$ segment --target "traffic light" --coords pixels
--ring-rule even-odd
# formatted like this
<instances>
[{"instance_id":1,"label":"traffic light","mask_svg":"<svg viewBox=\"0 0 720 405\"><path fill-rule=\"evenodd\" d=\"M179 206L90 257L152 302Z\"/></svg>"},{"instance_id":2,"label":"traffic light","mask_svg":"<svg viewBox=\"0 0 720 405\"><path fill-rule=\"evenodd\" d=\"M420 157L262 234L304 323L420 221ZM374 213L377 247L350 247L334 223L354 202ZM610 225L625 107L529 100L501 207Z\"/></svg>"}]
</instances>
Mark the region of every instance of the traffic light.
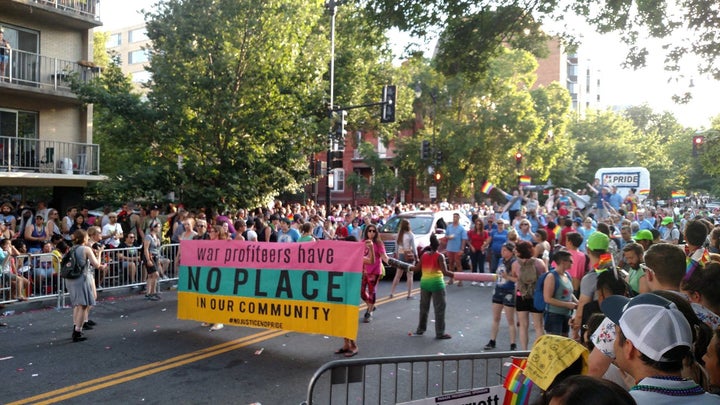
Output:
<instances>
[{"instance_id":1,"label":"traffic light","mask_svg":"<svg viewBox=\"0 0 720 405\"><path fill-rule=\"evenodd\" d=\"M693 151L692 149L693 156L698 156L699 153L702 149L705 140L704 137L705 136L697 135L693 137Z\"/></svg>"},{"instance_id":2,"label":"traffic light","mask_svg":"<svg viewBox=\"0 0 720 405\"><path fill-rule=\"evenodd\" d=\"M346 110L342 110L335 114L335 121L334 134L335 138L339 141L344 141L347 132L345 128L347 124L347 119L348 113Z\"/></svg>"},{"instance_id":3,"label":"traffic light","mask_svg":"<svg viewBox=\"0 0 720 405\"><path fill-rule=\"evenodd\" d=\"M439 172L435 172L434 177L435 181L438 182L441 180L441 174Z\"/></svg>"},{"instance_id":4,"label":"traffic light","mask_svg":"<svg viewBox=\"0 0 720 405\"><path fill-rule=\"evenodd\" d=\"M442 150L438 150L436 153L436 164L441 164L443 159L443 154Z\"/></svg>"},{"instance_id":5,"label":"traffic light","mask_svg":"<svg viewBox=\"0 0 720 405\"><path fill-rule=\"evenodd\" d=\"M390 123L395 122L395 114L396 92L396 85L387 85L383 87L381 110L381 116L380 123Z\"/></svg>"},{"instance_id":6,"label":"traffic light","mask_svg":"<svg viewBox=\"0 0 720 405\"><path fill-rule=\"evenodd\" d=\"M423 140L421 146L421 159L426 160L430 158L430 142L426 140Z\"/></svg>"},{"instance_id":7,"label":"traffic light","mask_svg":"<svg viewBox=\"0 0 720 405\"><path fill-rule=\"evenodd\" d=\"M523 155L519 150L517 153L516 151L515 157L516 165L519 166L522 164Z\"/></svg>"},{"instance_id":8,"label":"traffic light","mask_svg":"<svg viewBox=\"0 0 720 405\"><path fill-rule=\"evenodd\" d=\"M344 155L343 151L333 151L331 154L331 168L334 169L343 168L343 159Z\"/></svg>"}]
</instances>

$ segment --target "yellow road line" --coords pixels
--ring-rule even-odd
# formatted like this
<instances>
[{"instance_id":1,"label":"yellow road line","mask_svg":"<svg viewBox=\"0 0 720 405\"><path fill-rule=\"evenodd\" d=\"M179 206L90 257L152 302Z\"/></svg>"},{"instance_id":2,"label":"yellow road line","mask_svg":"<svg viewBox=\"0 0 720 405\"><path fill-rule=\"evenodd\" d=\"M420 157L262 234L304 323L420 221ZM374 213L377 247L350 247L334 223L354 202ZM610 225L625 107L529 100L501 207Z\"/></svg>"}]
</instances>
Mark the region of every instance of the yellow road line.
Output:
<instances>
[{"instance_id":1,"label":"yellow road line","mask_svg":"<svg viewBox=\"0 0 720 405\"><path fill-rule=\"evenodd\" d=\"M285 330L266 330L255 334L164 360L148 364L91 380L72 385L24 399L9 403L6 405L18 405L31 403L38 404L50 404L76 397L95 391L137 379L208 358L280 336L289 332ZM376 304L386 303L400 300L404 297L399 295L392 298L381 298ZM420 289L414 289L411 293L416 294ZM364 309L367 307L364 303L359 309Z\"/></svg>"},{"instance_id":2,"label":"yellow road line","mask_svg":"<svg viewBox=\"0 0 720 405\"><path fill-rule=\"evenodd\" d=\"M31 403L44 404L49 404L58 402L104 388L112 386L147 376L224 353L285 334L289 331L281 330L267 330L259 333L214 346L161 361L148 364L95 379L72 385L59 389L10 403L6 405L15 405Z\"/></svg>"}]
</instances>

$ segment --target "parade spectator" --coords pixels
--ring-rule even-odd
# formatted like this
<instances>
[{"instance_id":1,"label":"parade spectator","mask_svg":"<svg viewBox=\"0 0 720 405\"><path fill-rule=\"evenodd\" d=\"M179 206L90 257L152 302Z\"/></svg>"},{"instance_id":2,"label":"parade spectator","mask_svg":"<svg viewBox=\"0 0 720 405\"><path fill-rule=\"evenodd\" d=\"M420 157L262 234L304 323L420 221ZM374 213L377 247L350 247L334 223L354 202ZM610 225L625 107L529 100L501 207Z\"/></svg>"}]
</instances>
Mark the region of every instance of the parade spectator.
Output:
<instances>
[{"instance_id":1,"label":"parade spectator","mask_svg":"<svg viewBox=\"0 0 720 405\"><path fill-rule=\"evenodd\" d=\"M653 243L653 236L651 231L647 230L639 230L634 237L634 241L642 246L644 251L647 251Z\"/></svg>"},{"instance_id":2,"label":"parade spectator","mask_svg":"<svg viewBox=\"0 0 720 405\"><path fill-rule=\"evenodd\" d=\"M421 292L419 322L414 335L423 335L427 328L427 324L431 300L434 308L435 320L435 333L437 339L449 339L453 336L445 332L446 325L445 320L446 298L444 276L453 277L453 273L447 270L445 256L437 252L439 244L436 234L431 234L430 239L429 250L422 254L418 263L412 267L413 271L422 271L421 284Z\"/></svg>"},{"instance_id":3,"label":"parade spectator","mask_svg":"<svg viewBox=\"0 0 720 405\"><path fill-rule=\"evenodd\" d=\"M10 239L2 239L0 242L0 258L2 277L2 283L9 283L11 288L11 294L17 301L24 301L27 299L25 294L29 285L29 280L20 274L17 269L17 263L16 258L21 254L12 244Z\"/></svg>"},{"instance_id":4,"label":"parade spectator","mask_svg":"<svg viewBox=\"0 0 720 405\"><path fill-rule=\"evenodd\" d=\"M502 259L498 266L497 273L497 280L492 298L492 305L493 321L491 329L491 338L487 345L485 345L484 350L491 350L496 348L496 341L499 330L500 319L502 312L505 312L509 335L510 343L510 350L516 350L516 331L515 308L516 296L515 292L517 279L509 269L512 269L513 264L516 260L515 253L515 243L508 242L503 245L501 252Z\"/></svg>"},{"instance_id":5,"label":"parade spectator","mask_svg":"<svg viewBox=\"0 0 720 405\"><path fill-rule=\"evenodd\" d=\"M415 236L412 231L408 219L401 219L398 229L398 234L396 240L396 246L395 255L397 259L403 262L414 264L417 250L415 243ZM413 275L411 271L397 268L395 274L391 287L390 297L392 298L395 292L395 290L404 272L405 273L407 286L407 298L408 300L412 299Z\"/></svg>"},{"instance_id":6,"label":"parade spectator","mask_svg":"<svg viewBox=\"0 0 720 405\"><path fill-rule=\"evenodd\" d=\"M90 225L85 221L85 217L82 213L78 213L74 218L74 222L70 228L70 235L74 234L75 231L79 229L85 230L89 229Z\"/></svg>"},{"instance_id":7,"label":"parade spectator","mask_svg":"<svg viewBox=\"0 0 720 405\"><path fill-rule=\"evenodd\" d=\"M490 272L496 273L498 265L501 259L501 251L502 247L508 240L508 232L505 228L505 221L499 218L496 222L497 229L491 230L489 233L489 241L488 243L489 247L488 251L490 254Z\"/></svg>"},{"instance_id":8,"label":"parade spectator","mask_svg":"<svg viewBox=\"0 0 720 405\"><path fill-rule=\"evenodd\" d=\"M30 225L25 228L24 239L28 244L28 252L32 254L33 253L37 253L41 251L43 242L49 239L43 219L42 215L37 214L39 215L35 215L35 223Z\"/></svg>"},{"instance_id":9,"label":"parade spectator","mask_svg":"<svg viewBox=\"0 0 720 405\"><path fill-rule=\"evenodd\" d=\"M448 257L449 271L452 273L463 271L462 264L462 256L468 239L467 232L460 224L460 214L456 212L453 215L453 219L452 223L448 224L446 228L445 238L447 242L446 248ZM451 277L448 284L452 285L454 281ZM462 281L457 282L458 287L463 285Z\"/></svg>"},{"instance_id":10,"label":"parade spectator","mask_svg":"<svg viewBox=\"0 0 720 405\"><path fill-rule=\"evenodd\" d=\"M650 291L646 283L645 272L641 265L643 261L644 249L639 243L628 243L623 249L623 260L625 264L625 270L628 272L627 281L634 295Z\"/></svg>"},{"instance_id":11,"label":"parade spectator","mask_svg":"<svg viewBox=\"0 0 720 405\"><path fill-rule=\"evenodd\" d=\"M564 379L548 391L544 392L541 401L537 405L549 404L556 405L572 405L576 404L591 405L635 405L637 404L628 391L614 382L603 379L582 375L573 375Z\"/></svg>"},{"instance_id":12,"label":"parade spectator","mask_svg":"<svg viewBox=\"0 0 720 405\"><path fill-rule=\"evenodd\" d=\"M300 234L297 229L291 227L292 221L287 218L282 218L280 221L280 225L277 234L277 241L281 243L297 242L300 237Z\"/></svg>"},{"instance_id":13,"label":"parade spectator","mask_svg":"<svg viewBox=\"0 0 720 405\"><path fill-rule=\"evenodd\" d=\"M91 307L95 305L97 296L92 268L99 269L104 272L107 268L107 264L101 264L93 252L91 248L87 246L89 239L88 233L83 230L77 230L73 235L73 244L75 247L68 254L74 254L77 261L85 270L83 274L79 277L74 279L65 279L65 286L68 291L73 309L73 331L72 338L73 342L78 342L87 340L83 333L83 329L90 329L94 325L89 323L89 312Z\"/></svg>"},{"instance_id":14,"label":"parade spectator","mask_svg":"<svg viewBox=\"0 0 720 405\"><path fill-rule=\"evenodd\" d=\"M577 307L577 300L573 294L573 286L571 280L566 271L571 268L573 261L572 255L566 251L559 251L554 255L555 269L548 274L545 279L543 285L543 292L544 300L547 304L544 314L544 322L545 332L549 334L561 335L567 337L569 332L569 321L572 311Z\"/></svg>"},{"instance_id":15,"label":"parade spectator","mask_svg":"<svg viewBox=\"0 0 720 405\"><path fill-rule=\"evenodd\" d=\"M583 244L579 248L579 250L586 253L587 249L585 243L588 239L590 235L598 230L593 226L593 222L592 218L588 217L583 220L582 226L577 229L577 232L580 233L583 238Z\"/></svg>"},{"instance_id":16,"label":"parade spectator","mask_svg":"<svg viewBox=\"0 0 720 405\"><path fill-rule=\"evenodd\" d=\"M141 256L140 251L142 247L142 243L139 241L134 233L125 234L125 238L118 247L117 259L122 263L122 269L128 276L127 280L130 284L134 284L138 282L137 278L137 274L139 267L141 264Z\"/></svg>"},{"instance_id":17,"label":"parade spectator","mask_svg":"<svg viewBox=\"0 0 720 405\"><path fill-rule=\"evenodd\" d=\"M156 223L149 229L143 242L143 257L147 275L146 284L147 282L147 288L145 298L152 301L157 301L161 299L157 291L158 279L161 272L161 263L159 255L159 251L161 244L159 234L161 227L161 223Z\"/></svg>"},{"instance_id":18,"label":"parade spectator","mask_svg":"<svg viewBox=\"0 0 720 405\"><path fill-rule=\"evenodd\" d=\"M676 244L678 244L680 234L679 230L675 226L673 217L668 216L663 218L661 222L660 237L661 242Z\"/></svg>"},{"instance_id":19,"label":"parade spectator","mask_svg":"<svg viewBox=\"0 0 720 405\"><path fill-rule=\"evenodd\" d=\"M547 231L544 229L538 229L534 235L534 239L532 242L535 244L534 249L534 253L535 257L542 259L545 264L546 268L550 268L550 256L552 249L550 244L547 239Z\"/></svg>"},{"instance_id":20,"label":"parade spectator","mask_svg":"<svg viewBox=\"0 0 720 405\"><path fill-rule=\"evenodd\" d=\"M246 222L246 239L247 241L256 242L258 241L258 235L255 229L255 221L251 219L247 219Z\"/></svg>"},{"instance_id":21,"label":"parade spectator","mask_svg":"<svg viewBox=\"0 0 720 405\"><path fill-rule=\"evenodd\" d=\"M489 233L485 229L482 219L478 216L476 216L472 229L467 232L468 238L468 245L470 250L471 268L471 273L485 273L486 256L485 253L488 247L489 240ZM472 282L473 286L477 284L477 282ZM484 286L486 283L480 283Z\"/></svg>"},{"instance_id":22,"label":"parade spectator","mask_svg":"<svg viewBox=\"0 0 720 405\"><path fill-rule=\"evenodd\" d=\"M540 276L547 271L543 261L533 257L533 248L531 243L526 241L521 241L516 244L516 251L517 259L513 264L511 270L513 277L517 278L516 287L517 293L515 304L516 311L518 318L521 350L527 350L529 341L528 333L530 317L531 313L536 339L544 334L543 323L543 311L537 310L534 306L533 296L536 284Z\"/></svg>"},{"instance_id":23,"label":"parade spectator","mask_svg":"<svg viewBox=\"0 0 720 405\"><path fill-rule=\"evenodd\" d=\"M674 404L679 402L698 404L717 404L720 398L708 393L692 380L687 380L682 377L683 360L691 354L693 342L691 327L685 317L672 302L657 295L645 293L630 299L619 296L611 296L603 302L602 309L606 316L617 325L617 335L614 346L615 362L622 370L630 374L638 382L629 391L638 404Z\"/></svg>"},{"instance_id":24,"label":"parade spectator","mask_svg":"<svg viewBox=\"0 0 720 405\"><path fill-rule=\"evenodd\" d=\"M15 230L17 225L17 219L13 212L15 207L9 202L4 202L0 207L0 222L6 224L9 229Z\"/></svg>"},{"instance_id":25,"label":"parade spectator","mask_svg":"<svg viewBox=\"0 0 720 405\"><path fill-rule=\"evenodd\" d=\"M315 241L315 239L312 234L313 228L312 223L308 222L304 222L300 227L300 237L298 238L298 242L310 242Z\"/></svg>"},{"instance_id":26,"label":"parade spectator","mask_svg":"<svg viewBox=\"0 0 720 405\"><path fill-rule=\"evenodd\" d=\"M704 362L711 386L711 391L715 393L720 392L720 328L716 328L713 332L712 338L705 354L702 358Z\"/></svg>"},{"instance_id":27,"label":"parade spectator","mask_svg":"<svg viewBox=\"0 0 720 405\"><path fill-rule=\"evenodd\" d=\"M121 226L117 221L118 217L117 213L112 212L108 214L108 223L102 227L102 243L106 246L110 248L117 248L123 238L123 230Z\"/></svg>"},{"instance_id":28,"label":"parade spectator","mask_svg":"<svg viewBox=\"0 0 720 405\"><path fill-rule=\"evenodd\" d=\"M204 219L198 219L197 221L196 228L197 232L193 239L198 240L208 240L210 239L210 235L208 231L208 225L206 220Z\"/></svg>"},{"instance_id":29,"label":"parade spectator","mask_svg":"<svg viewBox=\"0 0 720 405\"><path fill-rule=\"evenodd\" d=\"M610 241L608 236L600 232L596 232L592 234L587 242L588 254L590 261L589 265L591 269L581 280L580 289L580 293L576 310L571 322L571 326L573 330L573 338L579 339L579 332L581 326L593 312L597 312L597 278L599 273L606 271L616 272L612 258L608 251Z\"/></svg>"},{"instance_id":30,"label":"parade spectator","mask_svg":"<svg viewBox=\"0 0 720 405\"><path fill-rule=\"evenodd\" d=\"M564 246L571 255L573 260L573 263L571 267L567 272L571 277L575 296L579 298L581 280L590 269L590 260L588 255L580 251L579 252L579 247L584 242L582 236L576 232L571 232L566 235L566 242Z\"/></svg>"}]
</instances>

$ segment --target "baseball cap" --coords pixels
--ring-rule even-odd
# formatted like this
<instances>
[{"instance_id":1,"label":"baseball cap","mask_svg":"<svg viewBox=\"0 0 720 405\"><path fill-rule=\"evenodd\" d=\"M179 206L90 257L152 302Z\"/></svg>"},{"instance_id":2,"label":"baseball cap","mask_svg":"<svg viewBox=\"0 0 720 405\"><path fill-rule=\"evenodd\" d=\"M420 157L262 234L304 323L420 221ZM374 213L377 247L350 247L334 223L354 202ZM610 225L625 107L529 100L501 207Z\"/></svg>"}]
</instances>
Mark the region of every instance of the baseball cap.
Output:
<instances>
[{"instance_id":1,"label":"baseball cap","mask_svg":"<svg viewBox=\"0 0 720 405\"><path fill-rule=\"evenodd\" d=\"M679 311L674 303L660 296L650 293L643 293L630 299L623 296L615 295L608 297L602 301L601 308L604 314L611 320L620 327L626 338L643 354L653 360L661 362L672 362L681 358L667 358L663 355L676 347L684 346L690 350L692 346L692 330L684 315Z\"/></svg>"},{"instance_id":2,"label":"baseball cap","mask_svg":"<svg viewBox=\"0 0 720 405\"><path fill-rule=\"evenodd\" d=\"M648 230L645 229L643 230L638 231L633 239L636 241L645 240L652 241L653 239L652 233Z\"/></svg>"},{"instance_id":3,"label":"baseball cap","mask_svg":"<svg viewBox=\"0 0 720 405\"><path fill-rule=\"evenodd\" d=\"M160 209L159 205L155 204L151 206L150 209L153 210L158 210Z\"/></svg>"},{"instance_id":4,"label":"baseball cap","mask_svg":"<svg viewBox=\"0 0 720 405\"><path fill-rule=\"evenodd\" d=\"M284 217L280 219L282 220L281 221L289 225L293 223L292 222L289 218Z\"/></svg>"},{"instance_id":5,"label":"baseball cap","mask_svg":"<svg viewBox=\"0 0 720 405\"><path fill-rule=\"evenodd\" d=\"M515 243L513 242L507 242L501 246L503 247L510 251L514 251L516 247Z\"/></svg>"},{"instance_id":6,"label":"baseball cap","mask_svg":"<svg viewBox=\"0 0 720 405\"><path fill-rule=\"evenodd\" d=\"M596 231L589 236L586 245L588 250L596 250L607 251L609 247L609 237L603 233Z\"/></svg>"},{"instance_id":7,"label":"baseball cap","mask_svg":"<svg viewBox=\"0 0 720 405\"><path fill-rule=\"evenodd\" d=\"M661 225L667 225L673 222L673 218L671 217L664 217L661 222Z\"/></svg>"}]
</instances>

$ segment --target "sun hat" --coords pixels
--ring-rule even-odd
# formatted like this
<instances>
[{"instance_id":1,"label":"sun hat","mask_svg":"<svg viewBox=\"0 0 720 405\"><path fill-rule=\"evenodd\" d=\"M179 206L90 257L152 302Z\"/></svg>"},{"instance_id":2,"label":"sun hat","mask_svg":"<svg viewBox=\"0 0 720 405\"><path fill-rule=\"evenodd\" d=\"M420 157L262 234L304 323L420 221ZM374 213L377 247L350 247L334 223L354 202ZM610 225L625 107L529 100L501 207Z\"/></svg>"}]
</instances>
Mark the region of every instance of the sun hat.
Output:
<instances>
[{"instance_id":1,"label":"sun hat","mask_svg":"<svg viewBox=\"0 0 720 405\"><path fill-rule=\"evenodd\" d=\"M609 319L619 326L627 339L643 354L653 360L661 362L673 362L682 358L668 358L663 356L670 350L682 346L687 347L689 351L692 346L692 329L682 312L678 310L674 303L658 295L650 293L643 293L631 299L618 295L607 297L601 304L602 311Z\"/></svg>"},{"instance_id":2,"label":"sun hat","mask_svg":"<svg viewBox=\"0 0 720 405\"><path fill-rule=\"evenodd\" d=\"M607 251L609 247L609 237L601 232L593 232L588 238L586 246L590 250L596 250Z\"/></svg>"}]
</instances>

